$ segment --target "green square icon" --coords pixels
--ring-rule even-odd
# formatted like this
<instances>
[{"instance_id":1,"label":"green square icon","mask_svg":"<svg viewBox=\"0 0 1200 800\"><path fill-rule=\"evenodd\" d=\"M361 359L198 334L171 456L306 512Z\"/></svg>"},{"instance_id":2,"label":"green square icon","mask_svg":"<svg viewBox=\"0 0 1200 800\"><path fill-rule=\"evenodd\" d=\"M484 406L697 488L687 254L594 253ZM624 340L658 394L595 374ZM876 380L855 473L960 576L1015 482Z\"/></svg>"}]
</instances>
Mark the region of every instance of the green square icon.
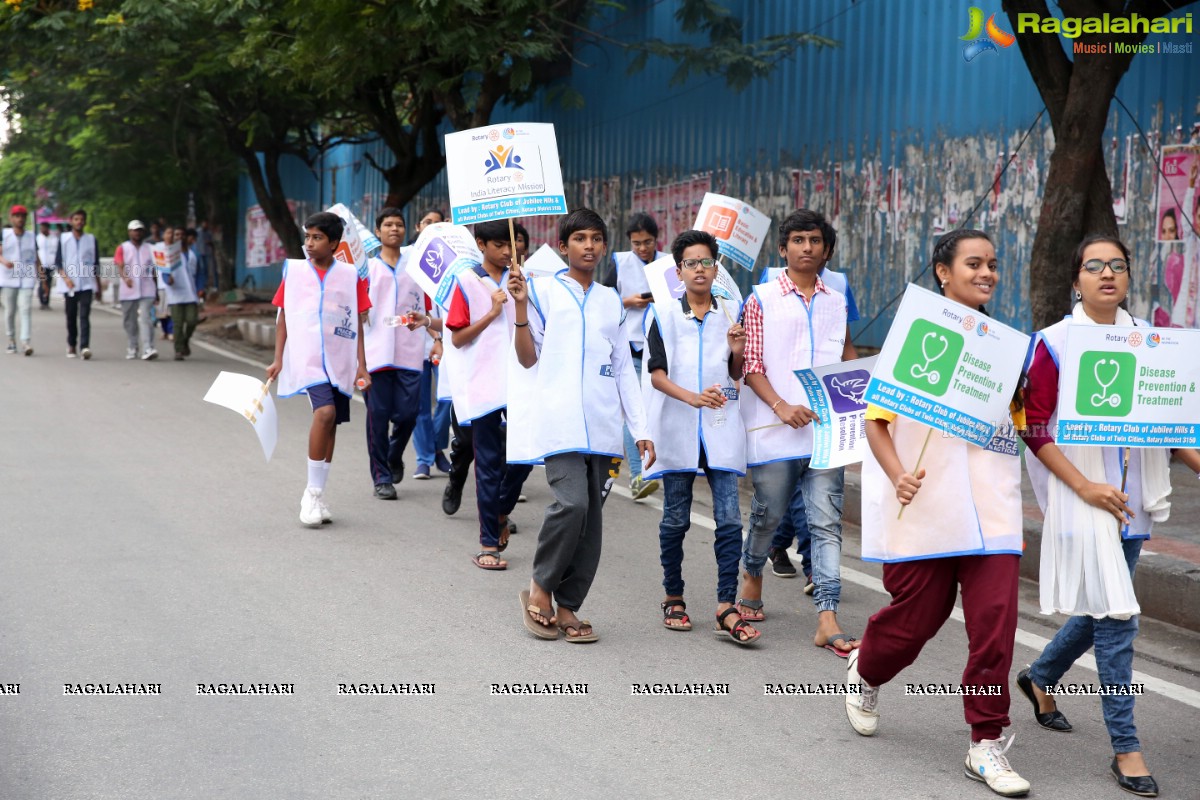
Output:
<instances>
[{"instance_id":1,"label":"green square icon","mask_svg":"<svg viewBox=\"0 0 1200 800\"><path fill-rule=\"evenodd\" d=\"M914 320L902 347L894 369L894 378L927 394L939 397L945 395L949 388L964 346L963 336L957 332L922 319Z\"/></svg>"},{"instance_id":2,"label":"green square icon","mask_svg":"<svg viewBox=\"0 0 1200 800\"><path fill-rule=\"evenodd\" d=\"M1084 416L1124 417L1131 413L1137 365L1135 356L1131 353L1096 351L1085 351L1080 362L1076 401L1076 412Z\"/></svg>"}]
</instances>

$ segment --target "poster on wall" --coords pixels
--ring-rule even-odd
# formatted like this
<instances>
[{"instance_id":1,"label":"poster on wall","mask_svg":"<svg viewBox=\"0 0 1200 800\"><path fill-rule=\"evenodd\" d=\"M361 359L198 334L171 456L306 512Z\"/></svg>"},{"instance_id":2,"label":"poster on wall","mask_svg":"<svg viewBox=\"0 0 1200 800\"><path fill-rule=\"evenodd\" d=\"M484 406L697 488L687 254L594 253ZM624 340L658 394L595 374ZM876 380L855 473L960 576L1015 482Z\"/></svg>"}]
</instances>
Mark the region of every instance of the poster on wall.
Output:
<instances>
[{"instance_id":1,"label":"poster on wall","mask_svg":"<svg viewBox=\"0 0 1200 800\"><path fill-rule=\"evenodd\" d=\"M699 212L705 196L711 188L711 173L688 180L664 185L640 188L633 191L631 211L649 213L656 221L660 228L658 243L660 249L666 249L677 235L691 227Z\"/></svg>"},{"instance_id":2,"label":"poster on wall","mask_svg":"<svg viewBox=\"0 0 1200 800\"><path fill-rule=\"evenodd\" d=\"M280 263L287 258L286 252L265 213L259 204L247 208L245 219L246 241L246 264L248 268L260 268ZM288 205L290 213L295 217L296 204L289 200Z\"/></svg>"},{"instance_id":3,"label":"poster on wall","mask_svg":"<svg viewBox=\"0 0 1200 800\"><path fill-rule=\"evenodd\" d=\"M1194 230L1197 226L1196 191L1197 176L1200 171L1200 146L1185 145L1181 146L1164 146L1161 151L1160 174L1157 191L1156 226L1156 240L1160 242L1172 242L1184 240L1186 233L1195 236Z\"/></svg>"}]
</instances>

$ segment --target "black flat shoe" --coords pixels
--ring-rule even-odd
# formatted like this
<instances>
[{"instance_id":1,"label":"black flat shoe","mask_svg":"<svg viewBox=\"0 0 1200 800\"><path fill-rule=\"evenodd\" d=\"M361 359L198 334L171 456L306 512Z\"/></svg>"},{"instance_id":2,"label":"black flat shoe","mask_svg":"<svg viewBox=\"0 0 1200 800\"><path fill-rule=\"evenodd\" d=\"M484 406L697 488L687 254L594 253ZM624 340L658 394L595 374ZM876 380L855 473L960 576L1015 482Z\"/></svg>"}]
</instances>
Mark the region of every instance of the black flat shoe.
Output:
<instances>
[{"instance_id":1,"label":"black flat shoe","mask_svg":"<svg viewBox=\"0 0 1200 800\"><path fill-rule=\"evenodd\" d=\"M1132 794L1145 797L1157 797L1159 792L1157 784L1152 776L1126 776L1120 771L1117 759L1114 757L1111 763L1111 771L1121 789Z\"/></svg>"},{"instance_id":2,"label":"black flat shoe","mask_svg":"<svg viewBox=\"0 0 1200 800\"><path fill-rule=\"evenodd\" d=\"M1033 685L1029 675L1029 668L1027 667L1018 673L1016 682L1022 693L1029 699L1033 706L1035 720L1038 725L1048 730L1059 732L1072 732L1073 727L1062 713L1057 710L1046 713L1039 712L1039 704L1033 689Z\"/></svg>"}]
</instances>

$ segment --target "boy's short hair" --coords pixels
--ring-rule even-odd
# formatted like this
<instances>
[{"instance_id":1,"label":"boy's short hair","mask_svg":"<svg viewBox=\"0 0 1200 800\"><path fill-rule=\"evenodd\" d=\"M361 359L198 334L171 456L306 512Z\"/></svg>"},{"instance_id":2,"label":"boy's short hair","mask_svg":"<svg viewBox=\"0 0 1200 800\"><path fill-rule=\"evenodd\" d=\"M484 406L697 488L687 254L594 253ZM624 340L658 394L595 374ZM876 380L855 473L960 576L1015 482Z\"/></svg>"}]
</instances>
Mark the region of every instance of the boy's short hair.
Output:
<instances>
[{"instance_id":1,"label":"boy's short hair","mask_svg":"<svg viewBox=\"0 0 1200 800\"><path fill-rule=\"evenodd\" d=\"M677 266L681 263L684 251L688 248L695 245L704 245L708 247L712 258L716 259L719 255L718 243L713 235L705 231L692 229L683 232L676 237L671 246L672 255Z\"/></svg>"},{"instance_id":2,"label":"boy's short hair","mask_svg":"<svg viewBox=\"0 0 1200 800\"><path fill-rule=\"evenodd\" d=\"M563 217L559 224L558 235L561 243L566 243L573 233L584 230L600 230L604 243L608 244L608 230L604 221L595 211L585 208L579 208Z\"/></svg>"},{"instance_id":3,"label":"boy's short hair","mask_svg":"<svg viewBox=\"0 0 1200 800\"><path fill-rule=\"evenodd\" d=\"M514 222L515 237L519 238L523 237L527 246L530 244L530 237L527 229L519 222Z\"/></svg>"},{"instance_id":4,"label":"boy's short hair","mask_svg":"<svg viewBox=\"0 0 1200 800\"><path fill-rule=\"evenodd\" d=\"M420 212L419 220L431 214L437 214L444 222L446 218L445 213L440 208L434 207L427 207Z\"/></svg>"},{"instance_id":5,"label":"boy's short hair","mask_svg":"<svg viewBox=\"0 0 1200 800\"><path fill-rule=\"evenodd\" d=\"M309 216L305 221L303 226L304 230L313 229L321 231L332 242L340 242L344 231L344 224L341 218L331 212L318 212Z\"/></svg>"},{"instance_id":6,"label":"boy's short hair","mask_svg":"<svg viewBox=\"0 0 1200 800\"><path fill-rule=\"evenodd\" d=\"M88 215L85 209L81 208L76 210L71 213L70 217L73 217L77 215L81 215L86 221Z\"/></svg>"},{"instance_id":7,"label":"boy's short hair","mask_svg":"<svg viewBox=\"0 0 1200 800\"><path fill-rule=\"evenodd\" d=\"M636 212L630 216L625 232L627 237L637 232L644 232L649 234L657 240L659 233L659 228L657 223L653 217L647 213L643 212Z\"/></svg>"},{"instance_id":8,"label":"boy's short hair","mask_svg":"<svg viewBox=\"0 0 1200 800\"><path fill-rule=\"evenodd\" d=\"M477 241L504 243L510 243L508 224L507 219L500 219L496 220L491 220L479 223L474 226L474 235Z\"/></svg>"},{"instance_id":9,"label":"boy's short hair","mask_svg":"<svg viewBox=\"0 0 1200 800\"><path fill-rule=\"evenodd\" d=\"M835 248L837 236L836 231L820 213L809 209L798 209L790 214L781 224L779 230L779 243L781 248L786 246L791 233L804 231L819 230L826 244L825 259L831 258Z\"/></svg>"},{"instance_id":10,"label":"boy's short hair","mask_svg":"<svg viewBox=\"0 0 1200 800\"><path fill-rule=\"evenodd\" d=\"M375 228L379 229L386 218L393 217L399 217L404 224L403 210L395 207L386 207L379 212L376 218L375 224Z\"/></svg>"}]
</instances>

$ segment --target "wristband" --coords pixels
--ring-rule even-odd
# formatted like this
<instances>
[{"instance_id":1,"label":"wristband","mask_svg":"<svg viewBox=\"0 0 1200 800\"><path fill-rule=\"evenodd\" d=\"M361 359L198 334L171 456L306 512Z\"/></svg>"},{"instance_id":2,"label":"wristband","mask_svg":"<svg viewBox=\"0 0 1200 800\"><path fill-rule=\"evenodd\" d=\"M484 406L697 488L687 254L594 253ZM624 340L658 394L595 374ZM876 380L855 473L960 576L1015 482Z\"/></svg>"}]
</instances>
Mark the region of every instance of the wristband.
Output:
<instances>
[{"instance_id":1,"label":"wristband","mask_svg":"<svg viewBox=\"0 0 1200 800\"><path fill-rule=\"evenodd\" d=\"M425 321L425 325L423 326L427 329L431 328L432 318L427 316L426 315Z\"/></svg>"},{"instance_id":2,"label":"wristband","mask_svg":"<svg viewBox=\"0 0 1200 800\"><path fill-rule=\"evenodd\" d=\"M523 323L515 322L514 323L514 327L520 328L527 327L528 327L529 324L528 321Z\"/></svg>"},{"instance_id":3,"label":"wristband","mask_svg":"<svg viewBox=\"0 0 1200 800\"><path fill-rule=\"evenodd\" d=\"M771 407L770 410L774 413L778 405L784 402L783 398L779 398Z\"/></svg>"}]
</instances>

